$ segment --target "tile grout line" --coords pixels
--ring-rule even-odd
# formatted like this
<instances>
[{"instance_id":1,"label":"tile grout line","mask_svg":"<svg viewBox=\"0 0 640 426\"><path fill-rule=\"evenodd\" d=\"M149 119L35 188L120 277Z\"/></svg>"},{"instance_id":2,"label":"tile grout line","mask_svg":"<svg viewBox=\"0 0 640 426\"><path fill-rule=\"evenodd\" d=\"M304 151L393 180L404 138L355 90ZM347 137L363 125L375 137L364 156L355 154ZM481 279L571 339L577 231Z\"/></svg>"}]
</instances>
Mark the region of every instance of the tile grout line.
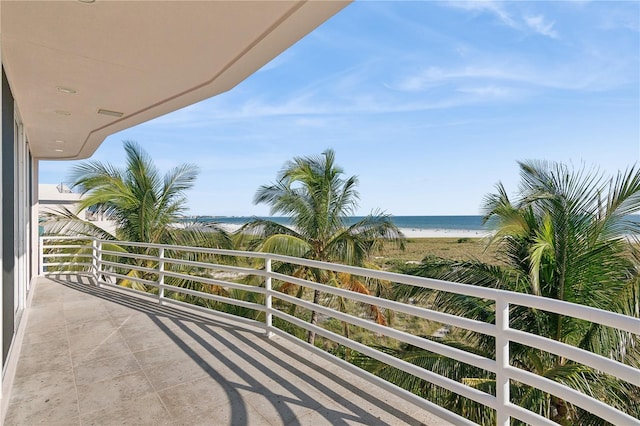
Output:
<instances>
[{"instance_id":1,"label":"tile grout line","mask_svg":"<svg viewBox=\"0 0 640 426\"><path fill-rule=\"evenodd\" d=\"M210 358L194 347L199 343L205 348L205 353L211 353L215 355L215 351L220 351L222 356L229 357L235 354L240 358L233 358L233 364L239 366L247 362L252 363L246 358L253 358L257 361L253 363L261 366L269 371L284 369L275 376L261 377L254 377L268 389L270 389L270 380L277 384L284 380L297 384L287 371L295 376L300 376L299 371L308 375L322 385L328 385L315 375L319 373L316 364L332 373L332 364L325 364L326 360L322 357L313 356L307 357L299 353L299 347L277 335L275 339L254 339L257 335L241 327L239 330L230 326L221 326L208 323L204 325L190 317L187 319L176 316L174 322L166 322L167 318L164 313L137 309L104 299L98 304L94 304L88 299L80 299L81 292L76 289L69 291L64 293L64 298L58 301L65 308L58 312L57 316L51 318L60 318L64 321L58 324L48 324L49 329L54 330L58 327L65 327L58 334L59 338L66 340L66 347L62 343L61 356L67 351L71 362L71 368L67 370L73 375L72 383L74 390L68 395L72 396L74 391L76 396L76 404L68 404L68 414L62 413L57 413L57 420L73 421L80 425L88 425L93 418L100 423L100 416L91 413L100 410L87 410L80 412L81 408L85 407L90 409L91 405L84 404L88 400L85 396L83 378L104 377L87 371L88 375L84 376L84 361L75 362L71 354L76 354L75 347L82 343L76 339L76 325L80 325L83 332L99 324L98 322L92 323L87 327L77 321L80 317L96 318L97 310L104 310L105 315L100 317L110 329L100 330L100 334L95 330L97 340L101 340L103 332L114 335L123 340L123 345L116 351L104 352L100 350L94 353L101 355L113 354L105 358L101 358L100 361L106 361L110 358L122 357L127 359L126 369L124 362L112 364L122 370L130 370L126 373L119 373L118 376L129 374L133 371L139 374L140 369L149 386L146 390L151 389L151 392L145 393L138 403L146 401L149 405L145 408L148 412L154 406L155 419L158 423L163 422L175 426L183 422L188 425L190 421L196 421L195 411L186 411L179 409L177 405L173 404L172 394L176 387L183 385L186 392L193 388L193 384L203 379L203 377L196 378L167 387L162 387L169 383L173 383L175 379L183 380L190 376L176 373L174 377L166 378L167 373L147 362L156 362L173 356L170 344L144 349L138 349L134 352L131 348L144 348L148 342L141 341L146 333L150 337L153 344L164 341L153 336L154 333L166 332L183 341L186 348L190 348L195 351L195 355L204 356L203 360L207 365L220 373L220 377L233 388L237 388L233 382L234 374L233 367L228 373L218 366L215 360L219 360L218 356ZM263 412L257 408L263 406L259 400L254 398L249 392L253 392L253 389L246 389L249 391L240 393L247 406L246 413L250 413L252 419L257 413L256 423L263 421L265 426L270 425L290 425L297 424L297 420L307 421L318 418L326 421L335 415L331 413L329 418L325 412L319 413L319 416L310 415L315 409L311 405L301 404L299 408L306 408L299 413L291 403L298 405L297 401L282 400L278 398L267 398L265 404L269 407L274 406L275 414L271 408ZM354 417L344 417L354 412L351 408L338 403L341 407L335 414L341 419L366 419L370 415L376 416L375 406L367 408L372 402L378 399L384 403L388 402L386 399L373 393L366 393L362 395L370 395L375 399L368 401L363 401L363 414L356 413ZM296 392L292 392L292 397L299 397L303 394L308 395L311 400L317 399L319 403L321 399L316 395L315 391L319 391L321 395L331 395L318 388L313 387L313 382L304 379L300 383L300 395ZM115 404L107 404L102 420L126 413L127 409L123 411ZM295 418L284 423L285 417L275 402L289 404L294 412ZM295 357L289 360L292 355L297 355L311 364L304 362L293 370L285 367L297 364ZM417 409L400 413L405 414L417 420L425 417L421 415L413 415L418 412L422 414L422 410ZM285 356L271 353L280 346L292 353ZM381 413L389 413L389 416L378 416L378 419L397 419L393 411L382 410ZM340 399L348 397L352 390L348 390L346 397L342 392L343 388L340 384L340 390L334 389L329 389L340 395ZM189 395L185 397L184 404L196 404L195 396ZM101 395L98 388L95 388L95 400L105 400L105 395ZM74 350L71 352L71 333L69 329L74 330ZM80 386L83 386L83 405L79 403ZM286 397L291 393L284 393L275 389L271 389L275 395L281 394ZM161 412L157 407L164 407L164 419L157 418ZM151 358L137 355L141 352L148 350ZM228 341L228 345L218 345L217 342L222 338ZM325 408L333 410L332 406L325 401L321 403ZM391 408L398 410L403 410L401 407L389 402ZM228 407L220 412L230 413L236 412ZM173 323L188 327L172 328ZM353 396L362 397L357 388ZM234 336L242 338L239 343L235 343ZM82 302L86 302L85 312L78 311L84 306ZM69 417L75 416L72 411L75 405L77 412L77 417ZM147 327L147 323L156 323L156 327ZM193 336L189 333L183 333L191 330L197 333ZM305 382L311 384L312 388L306 389ZM160 399L160 406L153 405ZM134 381L142 384L141 378ZM155 393L155 400L151 397L151 393ZM270 359L275 356L279 362ZM210 405L204 405L209 412ZM176 361L184 358L176 356ZM167 331L162 324L170 328ZM168 406L171 406L173 411L169 411ZM151 417L143 416L148 421ZM129 360L132 355L135 361ZM203 343L211 344L211 348ZM94 362L99 361L95 359L88 362ZM159 396L159 392L163 392L163 396ZM263 343L269 345L263 348ZM223 349L229 347L228 352ZM136 365L139 370L134 371ZM78 377L74 376L78 371ZM334 372L340 377L340 373ZM49 416L48 421L53 420ZM139 312L143 315L138 317ZM117 333L112 332L115 328ZM214 416L207 419L217 418ZM206 364L197 363L202 366ZM265 361L261 360L266 356ZM56 307L52 303L51 307ZM210 400L205 404L210 404ZM335 403L338 399L333 399ZM109 410L113 410L111 415Z\"/></svg>"},{"instance_id":2,"label":"tile grout line","mask_svg":"<svg viewBox=\"0 0 640 426\"><path fill-rule=\"evenodd\" d=\"M73 380L74 387L76 399L76 404L78 416L78 421L80 426L82 426L82 418L80 410L79 397L79 393L77 388L77 384L75 376L75 371L73 359L71 351L71 345L69 336L67 319L64 312L64 307L65 301L63 297L62 304L62 314L64 321L64 326L67 343L67 347L68 351L71 368L71 372Z\"/></svg>"},{"instance_id":3,"label":"tile grout line","mask_svg":"<svg viewBox=\"0 0 640 426\"><path fill-rule=\"evenodd\" d=\"M109 310L106 310L109 317L113 325L117 327L116 331L122 338L130 353L133 357L140 370L151 387L155 396L160 402L165 411L174 424L178 419L174 419L171 413L166 405L160 396L157 390L145 371L145 370L138 360L126 339L121 335L120 330L123 325L131 318L131 315L127 317L127 318L119 327L116 323Z\"/></svg>"}]
</instances>

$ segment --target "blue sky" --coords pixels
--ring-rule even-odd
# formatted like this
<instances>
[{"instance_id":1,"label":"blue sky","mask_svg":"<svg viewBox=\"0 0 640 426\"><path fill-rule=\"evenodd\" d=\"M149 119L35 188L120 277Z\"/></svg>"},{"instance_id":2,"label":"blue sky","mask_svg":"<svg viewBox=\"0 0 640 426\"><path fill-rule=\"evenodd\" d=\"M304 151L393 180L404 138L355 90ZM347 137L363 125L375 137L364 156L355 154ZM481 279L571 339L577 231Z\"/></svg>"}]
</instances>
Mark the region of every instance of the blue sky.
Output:
<instances>
[{"instance_id":1,"label":"blue sky","mask_svg":"<svg viewBox=\"0 0 640 426\"><path fill-rule=\"evenodd\" d=\"M640 3L635 1L435 2L355 2L229 92L108 137L92 158L121 166L124 160L122 140L135 140L148 152L163 171L187 161L202 169L195 187L188 193L190 214L231 215L268 215L268 206L251 203L258 186L272 182L285 162L295 156L317 154L332 147L347 175L359 176L360 215L379 208L393 215L479 215L483 198L501 180L510 192L518 189L518 160L539 159L594 165L611 175L640 161ZM40 162L40 183L53 183L68 180L71 162Z\"/></svg>"}]
</instances>

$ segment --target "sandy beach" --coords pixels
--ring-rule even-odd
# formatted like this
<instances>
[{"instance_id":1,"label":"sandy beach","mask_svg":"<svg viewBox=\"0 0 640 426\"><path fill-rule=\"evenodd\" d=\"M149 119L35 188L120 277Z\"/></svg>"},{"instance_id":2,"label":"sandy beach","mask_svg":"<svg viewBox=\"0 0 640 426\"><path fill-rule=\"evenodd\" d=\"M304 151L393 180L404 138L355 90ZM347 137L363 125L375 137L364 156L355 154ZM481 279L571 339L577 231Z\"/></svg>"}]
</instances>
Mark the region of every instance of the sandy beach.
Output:
<instances>
[{"instance_id":1,"label":"sandy beach","mask_svg":"<svg viewBox=\"0 0 640 426\"><path fill-rule=\"evenodd\" d=\"M483 238L489 235L489 232L485 231L471 230L447 229L436 229L400 228L400 231L408 238Z\"/></svg>"},{"instance_id":2,"label":"sandy beach","mask_svg":"<svg viewBox=\"0 0 640 426\"><path fill-rule=\"evenodd\" d=\"M430 229L408 228L400 228L400 231L408 238L485 238L489 233L485 231L471 230L447 229ZM226 231L231 233L236 231L242 226L237 224L222 223L218 224Z\"/></svg>"}]
</instances>

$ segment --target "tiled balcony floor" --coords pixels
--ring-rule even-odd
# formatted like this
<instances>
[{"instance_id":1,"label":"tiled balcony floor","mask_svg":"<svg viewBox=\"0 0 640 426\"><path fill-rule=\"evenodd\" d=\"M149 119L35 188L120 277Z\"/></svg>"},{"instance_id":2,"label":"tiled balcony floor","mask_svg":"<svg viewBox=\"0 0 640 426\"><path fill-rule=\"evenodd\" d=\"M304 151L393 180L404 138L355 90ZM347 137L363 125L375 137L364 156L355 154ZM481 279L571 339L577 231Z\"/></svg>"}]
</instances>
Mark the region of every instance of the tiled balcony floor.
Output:
<instances>
[{"instance_id":1,"label":"tiled balcony floor","mask_svg":"<svg viewBox=\"0 0 640 426\"><path fill-rule=\"evenodd\" d=\"M49 425L226 425L332 425L362 424L369 425L446 424L437 418L278 336L267 340L260 329L222 319L212 320L112 291L95 287L77 278L59 279L40 278L35 287L31 308L27 314L26 330L4 425L44 424Z\"/></svg>"}]
</instances>

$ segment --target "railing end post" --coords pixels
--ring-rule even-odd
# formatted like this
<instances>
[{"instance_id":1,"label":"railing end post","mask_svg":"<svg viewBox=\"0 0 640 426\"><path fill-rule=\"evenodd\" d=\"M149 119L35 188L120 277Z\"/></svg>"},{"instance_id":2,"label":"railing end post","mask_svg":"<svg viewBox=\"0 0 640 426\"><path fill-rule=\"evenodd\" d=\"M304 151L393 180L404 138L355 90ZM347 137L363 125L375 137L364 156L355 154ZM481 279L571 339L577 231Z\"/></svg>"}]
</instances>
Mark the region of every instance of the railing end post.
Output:
<instances>
[{"instance_id":1,"label":"railing end post","mask_svg":"<svg viewBox=\"0 0 640 426\"><path fill-rule=\"evenodd\" d=\"M496 418L496 426L509 426L511 422L507 409L510 404L510 380L507 370L510 365L509 340L507 337L507 333L510 327L509 308L509 302L501 295L497 295L495 305L495 318L496 336L495 340L496 348L496 362L497 366L496 375L496 397L497 401Z\"/></svg>"},{"instance_id":2,"label":"railing end post","mask_svg":"<svg viewBox=\"0 0 640 426\"><path fill-rule=\"evenodd\" d=\"M271 258L267 257L265 260L265 270L266 274L265 281L265 327L266 329L265 334L267 338L271 338L273 335L272 329L273 325L272 324L273 316L271 312L272 308L272 279L271 275L272 269Z\"/></svg>"},{"instance_id":3,"label":"railing end post","mask_svg":"<svg viewBox=\"0 0 640 426\"><path fill-rule=\"evenodd\" d=\"M40 235L39 240L39 259L38 271L40 277L44 275L44 237Z\"/></svg>"}]
</instances>

